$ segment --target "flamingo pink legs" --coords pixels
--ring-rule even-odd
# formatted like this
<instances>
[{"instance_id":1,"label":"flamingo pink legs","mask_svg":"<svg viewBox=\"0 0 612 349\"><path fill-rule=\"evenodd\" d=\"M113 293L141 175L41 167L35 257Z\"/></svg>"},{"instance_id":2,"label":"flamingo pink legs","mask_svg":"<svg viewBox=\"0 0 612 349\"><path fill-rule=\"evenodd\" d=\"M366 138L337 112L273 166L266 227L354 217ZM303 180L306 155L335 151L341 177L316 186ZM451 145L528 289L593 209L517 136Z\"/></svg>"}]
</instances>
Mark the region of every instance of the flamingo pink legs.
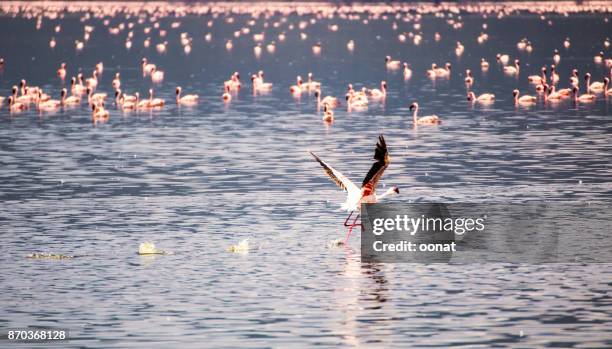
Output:
<instances>
[{"instance_id":1,"label":"flamingo pink legs","mask_svg":"<svg viewBox=\"0 0 612 349\"><path fill-rule=\"evenodd\" d=\"M344 242L346 245L351 234L354 227L358 226L362 226L362 224L361 223L357 224L357 220L360 218L360 214L357 214L352 223L350 224L348 224L348 222L352 216L353 214L353 212L351 212L344 222L344 226L349 228Z\"/></svg>"}]
</instances>

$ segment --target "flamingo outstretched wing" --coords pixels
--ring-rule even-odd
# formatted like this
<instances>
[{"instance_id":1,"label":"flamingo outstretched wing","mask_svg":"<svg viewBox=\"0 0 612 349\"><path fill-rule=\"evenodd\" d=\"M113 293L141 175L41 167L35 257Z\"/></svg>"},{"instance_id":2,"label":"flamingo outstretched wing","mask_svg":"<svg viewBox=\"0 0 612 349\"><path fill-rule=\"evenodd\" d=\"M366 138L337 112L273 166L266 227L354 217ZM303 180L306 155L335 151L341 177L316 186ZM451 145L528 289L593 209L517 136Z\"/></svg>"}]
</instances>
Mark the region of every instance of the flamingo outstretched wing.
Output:
<instances>
[{"instance_id":1,"label":"flamingo outstretched wing","mask_svg":"<svg viewBox=\"0 0 612 349\"><path fill-rule=\"evenodd\" d=\"M360 192L359 188L349 179L340 172L331 167L312 152L309 152L314 158L324 169L328 176L341 188L349 193L357 192L358 193Z\"/></svg>"},{"instance_id":2,"label":"flamingo outstretched wing","mask_svg":"<svg viewBox=\"0 0 612 349\"><path fill-rule=\"evenodd\" d=\"M363 180L362 187L369 185L371 187L372 193L374 193L377 185L384 172L389 165L390 161L390 157L387 148L386 143L382 134L379 136L379 140L376 146L374 157L375 162Z\"/></svg>"}]
</instances>

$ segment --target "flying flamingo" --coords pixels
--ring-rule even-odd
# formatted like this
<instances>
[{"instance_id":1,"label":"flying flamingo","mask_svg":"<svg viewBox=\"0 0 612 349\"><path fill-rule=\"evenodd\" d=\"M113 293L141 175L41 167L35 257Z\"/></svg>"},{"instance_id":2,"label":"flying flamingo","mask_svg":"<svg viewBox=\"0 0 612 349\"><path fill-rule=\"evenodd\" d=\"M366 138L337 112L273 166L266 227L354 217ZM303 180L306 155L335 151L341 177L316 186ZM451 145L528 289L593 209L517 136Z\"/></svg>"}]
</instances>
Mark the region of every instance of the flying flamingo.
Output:
<instances>
[{"instance_id":1,"label":"flying flamingo","mask_svg":"<svg viewBox=\"0 0 612 349\"><path fill-rule=\"evenodd\" d=\"M341 188L347 192L347 200L342 204L341 209L350 212L349 216L345 219L344 226L349 227L345 240L346 245L354 227L362 225L356 223L360 216L361 203L375 203L390 195L399 194L399 189L394 186L381 195L376 195L376 188L379 181L390 162L390 158L383 135L381 134L377 143L374 156L375 162L365 177L362 183L361 189L349 179L340 172L331 167L312 152L309 152L314 158L324 169L328 176ZM359 212L351 224L347 224L354 212Z\"/></svg>"}]
</instances>

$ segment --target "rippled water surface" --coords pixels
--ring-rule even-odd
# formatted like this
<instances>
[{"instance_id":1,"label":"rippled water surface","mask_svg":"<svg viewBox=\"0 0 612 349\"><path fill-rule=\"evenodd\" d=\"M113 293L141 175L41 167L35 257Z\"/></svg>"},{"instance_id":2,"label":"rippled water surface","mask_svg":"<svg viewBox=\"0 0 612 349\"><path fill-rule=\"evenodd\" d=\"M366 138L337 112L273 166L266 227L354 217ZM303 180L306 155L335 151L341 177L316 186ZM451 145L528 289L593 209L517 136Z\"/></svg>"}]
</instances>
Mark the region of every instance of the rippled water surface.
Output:
<instances>
[{"instance_id":1,"label":"rippled water surface","mask_svg":"<svg viewBox=\"0 0 612 349\"><path fill-rule=\"evenodd\" d=\"M75 52L74 41L83 37L81 15L68 14L62 19L45 19L37 32L35 19L0 17L0 45L5 64L0 80L3 97L23 78L58 99L63 83L54 75L61 62L67 62L68 78L80 72L89 77L97 61L105 62L98 90L112 94L111 82L116 71L121 73L123 91L145 95L150 86L168 104L160 111L121 112L109 101L110 121L94 124L86 105L40 113L35 110L9 114L5 104L0 110L0 265L0 328L35 326L67 327L73 339L63 347L144 348L188 347L387 346L418 347L612 347L611 265L467 265L361 264L358 233L347 248L327 248L329 241L344 236L343 213L336 211L344 197L307 153L310 149L358 182L368 170L378 133L384 133L393 160L380 185L397 185L402 193L392 201L468 202L473 201L521 202L526 200L607 201L612 193L611 98L600 97L591 105L568 101L515 108L511 90L536 94L526 77L551 61L553 49L560 48L561 87L568 86L569 72L574 67L600 81L610 70L592 60L611 31L602 14L550 15L551 27L534 14L515 15L499 19L464 13L462 30L453 30L444 19L425 14L422 19L423 43L399 42L398 33L413 31L413 22L398 21L398 30L392 30L393 18L372 19L368 24L336 18L323 18L300 31L297 24L314 16L293 14L277 28L263 26L282 17L257 18L249 35L233 36L251 18L236 14L234 24L208 14L158 20L168 36L160 39L157 29L147 36L136 22L132 49L124 48L128 29L112 36L99 18L85 21L96 27L82 52ZM371 103L367 111L347 112L345 105L335 110L335 123L323 124L312 95L293 98L288 91L297 76L310 72L323 84L323 94L343 97L348 83L373 88L385 79L389 90L385 103ZM474 91L495 93L496 103L487 107L468 105L463 77L467 68L474 72ZM422 114L437 114L444 122L438 127L412 128L408 106L418 100ZM522 63L519 79L504 75L494 56L499 52L519 57ZM240 72L244 87L228 104L222 103L223 83L235 71ZM266 95L253 95L247 77L261 69L275 88ZM165 80L157 85L142 77L139 60L145 56L165 72ZM411 63L413 78L404 82L401 71L387 71L383 60L386 55ZM441 65L452 62L452 78L433 82L424 75L433 61ZM175 107L175 86L201 97L196 107ZM150 240L173 255L146 257L136 255L139 243ZM24 257L38 251L78 256L69 260L32 260ZM227 247L249 237L253 250L247 254L228 254ZM262 56L254 57L252 33L266 32ZM178 38L185 31L193 38L193 50L186 56ZM525 36L533 43L533 53L518 52L515 44ZM480 46L475 40L486 22L489 40ZM154 45L167 39L168 53L157 54ZM136 21L122 16L110 19L110 26ZM458 39L466 46L460 58L453 50ZM492 64L487 73L480 70L481 56ZM276 40L276 53L268 53L265 44ZM312 45L321 42L322 54L313 55ZM143 48L144 37L151 36L152 48ZM562 49L566 36L573 40L570 49ZM346 42L355 41L355 51L347 51ZM54 50L48 47L52 35L58 42ZM234 49L226 51L226 40L233 39ZM286 42L277 40L279 32L286 32ZM328 30L330 24L339 24L338 32ZM439 43L432 38L435 32L442 34ZM60 22L61 34L52 30Z\"/></svg>"}]
</instances>

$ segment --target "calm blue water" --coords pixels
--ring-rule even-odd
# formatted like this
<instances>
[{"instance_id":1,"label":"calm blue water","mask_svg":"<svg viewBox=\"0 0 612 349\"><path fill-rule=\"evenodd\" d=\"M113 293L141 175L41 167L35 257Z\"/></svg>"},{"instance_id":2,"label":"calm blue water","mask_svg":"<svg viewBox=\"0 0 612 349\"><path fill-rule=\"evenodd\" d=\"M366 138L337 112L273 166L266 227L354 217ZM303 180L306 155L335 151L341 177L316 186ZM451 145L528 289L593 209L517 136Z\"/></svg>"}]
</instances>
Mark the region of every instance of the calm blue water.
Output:
<instances>
[{"instance_id":1,"label":"calm blue water","mask_svg":"<svg viewBox=\"0 0 612 349\"><path fill-rule=\"evenodd\" d=\"M321 19L302 30L288 28L314 16L292 14L275 29L271 24L282 16L257 17L249 35L232 36L252 18L234 15L234 24L209 14L159 19L160 28L167 30L166 38L143 33L144 24L135 23L132 49L124 47L128 29L111 36L101 19L79 20L80 16L68 13L63 19L43 20L40 31L35 30L36 20L4 15L0 21L0 48L6 63L0 79L0 95L9 96L10 88L23 78L58 99L63 84L54 74L62 61L68 64L68 79L80 72L89 77L97 61L105 64L98 91L110 93L114 73L121 72L123 91L145 95L150 87L169 104L161 110L123 113L109 101L110 121L93 125L87 105L41 114L34 110L10 115L5 104L0 110L0 264L3 270L0 285L0 328L47 326L70 328L72 341L61 346L112 348L341 346L482 347L612 347L611 265L364 265L359 260L359 233L352 238L349 249L326 247L329 241L344 236L344 215L336 210L344 197L307 153L310 149L358 182L368 170L378 133L384 133L393 160L380 185L398 185L402 194L393 201L468 202L472 201L521 202L527 200L608 201L612 192L611 97L576 106L572 101L514 108L512 90L536 94L525 78L551 62L553 49L560 49L560 87L568 86L569 72L574 67L600 81L610 70L592 60L611 31L602 14L551 15L552 26L527 13L498 19L463 13L464 29L454 30L442 19L427 15L421 19L424 40L420 46L398 42L397 34L414 30L411 22L398 21L398 31L392 30L392 19L371 19L368 25L344 19ZM297 101L288 91L297 76L310 72L323 84L323 94L343 97L348 83L374 88L384 79L390 88L385 103L372 103L366 111L348 113L344 105L336 110L333 125L323 124L313 97L305 94ZM469 106L463 78L467 68L474 72L476 93L493 92L498 98L492 107ZM411 128L408 106L418 100L422 114L437 114L444 121L440 127ZM222 83L238 70L245 86L227 106L221 101ZM500 51L522 59L520 78L505 76L494 55ZM275 86L270 94L253 96L247 77L261 69ZM166 73L162 84L152 84L141 76L140 58L146 57ZM452 78L432 83L424 74L433 61L442 66L447 61L453 64ZM414 77L405 82L400 71L387 71L383 60L386 54L410 63ZM201 95L198 106L179 108L173 103L175 87ZM138 244L149 239L173 256L138 257ZM81 256L71 260L32 260L24 257L37 251ZM245 255L227 253L228 246L248 237L254 250ZM74 40L81 40L85 23L95 28L83 51L75 52ZM262 56L254 57L252 33L266 33ZM182 31L193 37L193 51L186 56L178 39ZM518 52L515 44L525 36L533 43L533 53ZM485 22L490 39L480 46L475 40ZM110 26L137 21L122 15L110 18ZM167 39L169 52L159 55L153 46ZM458 39L466 46L460 58L453 51ZM492 64L487 73L480 70L481 56ZM321 56L312 55L312 44L322 43ZM268 53L264 45L276 40L276 53ZM573 45L565 50L561 43L569 36ZM51 35L58 41L55 49L48 48ZM352 53L345 48L351 38L356 46ZM235 45L229 53L224 46L230 38ZM151 48L142 47L146 36L151 36ZM278 42L278 33L286 32L286 42ZM330 24L339 24L338 32L327 30ZM432 40L435 32L442 34L439 43ZM203 40L210 31L212 42Z\"/></svg>"}]
</instances>

